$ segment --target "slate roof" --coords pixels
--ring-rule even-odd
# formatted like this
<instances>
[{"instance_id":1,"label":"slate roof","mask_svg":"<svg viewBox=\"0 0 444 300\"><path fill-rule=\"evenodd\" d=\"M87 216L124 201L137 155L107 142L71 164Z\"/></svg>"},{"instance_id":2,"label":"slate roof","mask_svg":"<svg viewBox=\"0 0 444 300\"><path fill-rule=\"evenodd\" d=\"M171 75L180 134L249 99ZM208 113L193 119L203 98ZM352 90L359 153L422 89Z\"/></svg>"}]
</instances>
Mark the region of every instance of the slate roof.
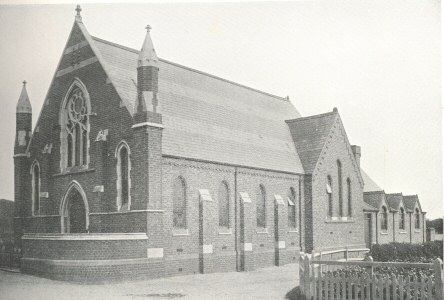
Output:
<instances>
[{"instance_id":1,"label":"slate roof","mask_svg":"<svg viewBox=\"0 0 444 300\"><path fill-rule=\"evenodd\" d=\"M382 191L382 189L377 183L373 181L367 173L361 168L361 174L364 181L364 192L377 191Z\"/></svg>"},{"instance_id":2,"label":"slate roof","mask_svg":"<svg viewBox=\"0 0 444 300\"><path fill-rule=\"evenodd\" d=\"M287 99L272 95L167 61L159 58L159 91L158 95L164 125L162 151L164 155L188 158L295 173L305 173L287 125L284 121L300 117L299 113ZM115 88L130 112L133 113L136 97L137 60L139 51L96 38L92 37L100 61L104 66Z\"/></svg>"},{"instance_id":3,"label":"slate roof","mask_svg":"<svg viewBox=\"0 0 444 300\"><path fill-rule=\"evenodd\" d=\"M403 202L403 198L402 193L393 193L391 194L386 194L386 200L391 211L398 211L399 205L400 207L401 202Z\"/></svg>"},{"instance_id":4,"label":"slate roof","mask_svg":"<svg viewBox=\"0 0 444 300\"><path fill-rule=\"evenodd\" d=\"M371 192L364 192L364 202L370 205L371 206L379 209L379 208L382 204L386 202L385 199L385 192L383 191L375 191Z\"/></svg>"},{"instance_id":5,"label":"slate roof","mask_svg":"<svg viewBox=\"0 0 444 300\"><path fill-rule=\"evenodd\" d=\"M419 206L420 211L422 211L422 209L420 205L419 199L417 195L405 195L404 197L403 195L403 200L406 208L407 208L408 211L412 212L414 211L416 202L418 203L418 208Z\"/></svg>"},{"instance_id":6,"label":"slate roof","mask_svg":"<svg viewBox=\"0 0 444 300\"><path fill-rule=\"evenodd\" d=\"M379 211L379 209L365 202L363 204L363 210L366 211Z\"/></svg>"},{"instance_id":7,"label":"slate roof","mask_svg":"<svg viewBox=\"0 0 444 300\"><path fill-rule=\"evenodd\" d=\"M334 123L338 117L337 111L333 111L333 112L295 119L286 121L293 128L292 133L298 153L306 173L311 174L316 166L318 160Z\"/></svg>"}]
</instances>

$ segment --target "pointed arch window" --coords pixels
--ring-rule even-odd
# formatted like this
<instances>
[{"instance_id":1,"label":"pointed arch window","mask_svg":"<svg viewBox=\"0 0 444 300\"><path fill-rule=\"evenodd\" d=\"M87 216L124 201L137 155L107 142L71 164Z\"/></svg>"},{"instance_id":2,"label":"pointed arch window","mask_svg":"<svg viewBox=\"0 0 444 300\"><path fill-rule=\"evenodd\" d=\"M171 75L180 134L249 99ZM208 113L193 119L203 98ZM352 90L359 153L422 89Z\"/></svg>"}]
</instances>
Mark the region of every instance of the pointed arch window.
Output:
<instances>
[{"instance_id":1,"label":"pointed arch window","mask_svg":"<svg viewBox=\"0 0 444 300\"><path fill-rule=\"evenodd\" d=\"M289 191L288 206L288 224L289 228L296 228L296 223L297 225L296 218L296 193L293 187L291 187Z\"/></svg>"},{"instance_id":2,"label":"pointed arch window","mask_svg":"<svg viewBox=\"0 0 444 300\"><path fill-rule=\"evenodd\" d=\"M381 221L381 230L385 230L385 232L388 228L388 215L387 208L384 206L382 206Z\"/></svg>"},{"instance_id":3,"label":"pointed arch window","mask_svg":"<svg viewBox=\"0 0 444 300\"><path fill-rule=\"evenodd\" d=\"M332 186L332 181L331 176L327 176L327 181L326 190L328 201L328 215L330 218L333 217L333 203Z\"/></svg>"},{"instance_id":4,"label":"pointed arch window","mask_svg":"<svg viewBox=\"0 0 444 300\"><path fill-rule=\"evenodd\" d=\"M339 209L339 215L341 218L344 214L343 213L343 199L342 180L342 166L340 161L338 160L337 159L337 163L338 181L338 191Z\"/></svg>"},{"instance_id":5,"label":"pointed arch window","mask_svg":"<svg viewBox=\"0 0 444 300\"><path fill-rule=\"evenodd\" d=\"M87 167L89 163L89 132L90 128L89 124L90 104L89 97L85 87L77 78L69 89L63 102L60 118L61 131L60 135L61 139L61 158L60 165L62 171L72 168Z\"/></svg>"},{"instance_id":6,"label":"pointed arch window","mask_svg":"<svg viewBox=\"0 0 444 300\"><path fill-rule=\"evenodd\" d=\"M256 202L257 225L257 227L262 228L266 228L266 196L265 189L263 185L260 185L257 193Z\"/></svg>"},{"instance_id":7,"label":"pointed arch window","mask_svg":"<svg viewBox=\"0 0 444 300\"><path fill-rule=\"evenodd\" d=\"M131 190L131 171L130 148L126 142L121 142L117 148L115 155L117 159L117 185L116 183L117 191L117 208L120 212L120 210L130 210L131 200L130 192Z\"/></svg>"},{"instance_id":8,"label":"pointed arch window","mask_svg":"<svg viewBox=\"0 0 444 300\"><path fill-rule=\"evenodd\" d=\"M173 227L177 229L186 229L186 187L184 179L181 177L179 177L174 180L173 187Z\"/></svg>"},{"instance_id":9,"label":"pointed arch window","mask_svg":"<svg viewBox=\"0 0 444 300\"><path fill-rule=\"evenodd\" d=\"M400 212L399 216L400 218L399 225L399 229L404 230L405 228L405 211L403 207L400 208Z\"/></svg>"},{"instance_id":10,"label":"pointed arch window","mask_svg":"<svg viewBox=\"0 0 444 300\"><path fill-rule=\"evenodd\" d=\"M420 229L420 213L418 208L416 208L415 213L415 229Z\"/></svg>"},{"instance_id":11,"label":"pointed arch window","mask_svg":"<svg viewBox=\"0 0 444 300\"><path fill-rule=\"evenodd\" d=\"M32 186L32 214L34 215L38 215L40 210L40 169L39 165L37 161L35 161L32 166L31 168Z\"/></svg>"},{"instance_id":12,"label":"pointed arch window","mask_svg":"<svg viewBox=\"0 0 444 300\"><path fill-rule=\"evenodd\" d=\"M348 211L348 216L351 217L352 217L352 213L353 209L352 204L352 195L351 182L350 178L347 178L347 193Z\"/></svg>"},{"instance_id":13,"label":"pointed arch window","mask_svg":"<svg viewBox=\"0 0 444 300\"><path fill-rule=\"evenodd\" d=\"M219 218L219 227L228 228L229 228L229 191L227 183L224 181L220 184L218 195Z\"/></svg>"}]
</instances>

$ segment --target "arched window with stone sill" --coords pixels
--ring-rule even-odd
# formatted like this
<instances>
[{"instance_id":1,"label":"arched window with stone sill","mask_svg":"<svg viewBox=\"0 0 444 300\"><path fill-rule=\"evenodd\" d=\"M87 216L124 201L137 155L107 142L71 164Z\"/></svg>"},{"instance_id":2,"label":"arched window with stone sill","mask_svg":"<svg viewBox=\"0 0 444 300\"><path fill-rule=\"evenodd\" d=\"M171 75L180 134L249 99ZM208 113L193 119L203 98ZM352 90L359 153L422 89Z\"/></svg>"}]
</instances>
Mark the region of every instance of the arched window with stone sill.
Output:
<instances>
[{"instance_id":1,"label":"arched window with stone sill","mask_svg":"<svg viewBox=\"0 0 444 300\"><path fill-rule=\"evenodd\" d=\"M263 185L260 185L257 192L256 201L256 206L257 226L259 228L266 228L266 194L265 189Z\"/></svg>"},{"instance_id":2,"label":"arched window with stone sill","mask_svg":"<svg viewBox=\"0 0 444 300\"><path fill-rule=\"evenodd\" d=\"M399 228L400 230L404 230L405 228L405 211L403 207L400 208L400 213L399 215L400 219L399 224Z\"/></svg>"},{"instance_id":3,"label":"arched window with stone sill","mask_svg":"<svg viewBox=\"0 0 444 300\"><path fill-rule=\"evenodd\" d=\"M183 178L179 176L175 179L172 187L173 205L173 229L186 229L187 225L186 218L186 207L187 203L186 196L186 184Z\"/></svg>"},{"instance_id":4,"label":"arched window with stone sill","mask_svg":"<svg viewBox=\"0 0 444 300\"><path fill-rule=\"evenodd\" d=\"M353 212L352 199L352 193L351 182L350 178L347 178L347 193L348 211L348 217L352 217Z\"/></svg>"},{"instance_id":5,"label":"arched window with stone sill","mask_svg":"<svg viewBox=\"0 0 444 300\"><path fill-rule=\"evenodd\" d=\"M382 206L381 219L381 230L386 231L388 230L388 212L386 207L384 206Z\"/></svg>"},{"instance_id":6,"label":"arched window with stone sill","mask_svg":"<svg viewBox=\"0 0 444 300\"><path fill-rule=\"evenodd\" d=\"M332 181L331 176L328 175L327 178L326 190L328 201L328 208L327 206L328 212L328 217L333 217L333 198Z\"/></svg>"},{"instance_id":7,"label":"arched window with stone sill","mask_svg":"<svg viewBox=\"0 0 444 300\"><path fill-rule=\"evenodd\" d=\"M220 185L218 193L218 208L219 218L219 227L225 228L229 228L229 219L230 215L229 206L229 192L228 185L224 180Z\"/></svg>"},{"instance_id":8,"label":"arched window with stone sill","mask_svg":"<svg viewBox=\"0 0 444 300\"><path fill-rule=\"evenodd\" d=\"M117 195L117 201L116 205L118 211L123 211L130 210L131 204L131 168L130 149L128 145L125 141L119 143L116 149L115 156L117 160L116 169L117 177L116 181Z\"/></svg>"},{"instance_id":9,"label":"arched window with stone sill","mask_svg":"<svg viewBox=\"0 0 444 300\"><path fill-rule=\"evenodd\" d=\"M296 216L296 207L297 203L296 198L296 193L293 187L291 187L289 191L288 200L288 227L294 229L297 227Z\"/></svg>"},{"instance_id":10,"label":"arched window with stone sill","mask_svg":"<svg viewBox=\"0 0 444 300\"><path fill-rule=\"evenodd\" d=\"M62 103L60 114L60 137L61 141L60 148L60 167L62 172L74 169L78 169L87 168L89 164L89 137L90 129L89 116L91 112L90 98L85 86L77 77L69 88Z\"/></svg>"},{"instance_id":11,"label":"arched window with stone sill","mask_svg":"<svg viewBox=\"0 0 444 300\"><path fill-rule=\"evenodd\" d=\"M418 208L416 208L415 211L415 229L420 229L420 213Z\"/></svg>"},{"instance_id":12,"label":"arched window with stone sill","mask_svg":"<svg viewBox=\"0 0 444 300\"><path fill-rule=\"evenodd\" d=\"M40 173L40 167L38 162L34 161L33 165L32 163L30 174L31 172L32 188L32 215L39 215L40 207L40 188L41 184Z\"/></svg>"},{"instance_id":13,"label":"arched window with stone sill","mask_svg":"<svg viewBox=\"0 0 444 300\"><path fill-rule=\"evenodd\" d=\"M337 163L338 181L338 200L339 216L342 217L343 217L344 213L343 204L343 198L342 179L342 165L340 161L338 160L337 159Z\"/></svg>"}]
</instances>

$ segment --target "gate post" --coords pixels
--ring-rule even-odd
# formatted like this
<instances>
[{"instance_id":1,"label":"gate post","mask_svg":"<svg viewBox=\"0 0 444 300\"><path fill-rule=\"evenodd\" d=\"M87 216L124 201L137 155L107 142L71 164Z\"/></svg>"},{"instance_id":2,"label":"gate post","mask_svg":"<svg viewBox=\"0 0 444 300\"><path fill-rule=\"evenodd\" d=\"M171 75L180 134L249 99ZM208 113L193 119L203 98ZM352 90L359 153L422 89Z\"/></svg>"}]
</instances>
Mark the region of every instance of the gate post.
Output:
<instances>
[{"instance_id":1,"label":"gate post","mask_svg":"<svg viewBox=\"0 0 444 300\"><path fill-rule=\"evenodd\" d=\"M437 258L433 263L434 267L435 278L436 288L436 293L437 299L443 299L443 281L441 267L442 262L441 259Z\"/></svg>"},{"instance_id":2,"label":"gate post","mask_svg":"<svg viewBox=\"0 0 444 300\"><path fill-rule=\"evenodd\" d=\"M311 300L311 292L310 269L310 258L306 253L304 264L305 262L304 269L304 278L305 288L304 286L305 297L306 299Z\"/></svg>"}]
</instances>

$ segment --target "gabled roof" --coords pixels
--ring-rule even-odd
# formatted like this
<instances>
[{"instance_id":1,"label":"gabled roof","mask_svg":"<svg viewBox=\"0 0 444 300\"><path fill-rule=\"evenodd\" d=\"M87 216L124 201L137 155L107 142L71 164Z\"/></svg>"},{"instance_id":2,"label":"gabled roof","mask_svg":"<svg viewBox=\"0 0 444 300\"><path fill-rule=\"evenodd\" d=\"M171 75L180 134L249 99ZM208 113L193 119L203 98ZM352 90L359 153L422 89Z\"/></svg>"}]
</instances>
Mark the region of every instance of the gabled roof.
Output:
<instances>
[{"instance_id":1,"label":"gabled roof","mask_svg":"<svg viewBox=\"0 0 444 300\"><path fill-rule=\"evenodd\" d=\"M338 117L338 113L335 111L327 113L307 117L303 117L291 120L287 120L287 123L295 130L291 130L299 156L303 165L305 172L309 174L313 173L333 125Z\"/></svg>"},{"instance_id":2,"label":"gabled roof","mask_svg":"<svg viewBox=\"0 0 444 300\"><path fill-rule=\"evenodd\" d=\"M374 191L372 192L364 192L364 202L370 205L371 206L379 209L383 204L386 205L387 205L387 203L384 191Z\"/></svg>"},{"instance_id":3,"label":"gabled roof","mask_svg":"<svg viewBox=\"0 0 444 300\"><path fill-rule=\"evenodd\" d=\"M415 208L415 204L418 203L418 207L422 213L422 209L420 204L419 199L417 195L406 195L402 197L404 198L403 199L405 206L409 212L413 212Z\"/></svg>"},{"instance_id":4,"label":"gabled roof","mask_svg":"<svg viewBox=\"0 0 444 300\"><path fill-rule=\"evenodd\" d=\"M181 157L213 162L295 173L304 173L304 171L285 120L301 117L298 112L288 99L269 94L164 60L159 58L159 86L158 99L164 127L163 134L162 151L165 156ZM120 97L130 113L134 113L134 107L137 94L137 64L139 51L96 38L89 35L81 22L79 25Z\"/></svg>"},{"instance_id":5,"label":"gabled roof","mask_svg":"<svg viewBox=\"0 0 444 300\"><path fill-rule=\"evenodd\" d=\"M386 194L386 200L391 211L398 211L398 210L400 206L403 201L403 198L402 193L393 193L389 194Z\"/></svg>"},{"instance_id":6,"label":"gabled roof","mask_svg":"<svg viewBox=\"0 0 444 300\"><path fill-rule=\"evenodd\" d=\"M361 173L364 183L364 192L377 191L382 191L382 188L374 181L370 177L361 167Z\"/></svg>"}]
</instances>

